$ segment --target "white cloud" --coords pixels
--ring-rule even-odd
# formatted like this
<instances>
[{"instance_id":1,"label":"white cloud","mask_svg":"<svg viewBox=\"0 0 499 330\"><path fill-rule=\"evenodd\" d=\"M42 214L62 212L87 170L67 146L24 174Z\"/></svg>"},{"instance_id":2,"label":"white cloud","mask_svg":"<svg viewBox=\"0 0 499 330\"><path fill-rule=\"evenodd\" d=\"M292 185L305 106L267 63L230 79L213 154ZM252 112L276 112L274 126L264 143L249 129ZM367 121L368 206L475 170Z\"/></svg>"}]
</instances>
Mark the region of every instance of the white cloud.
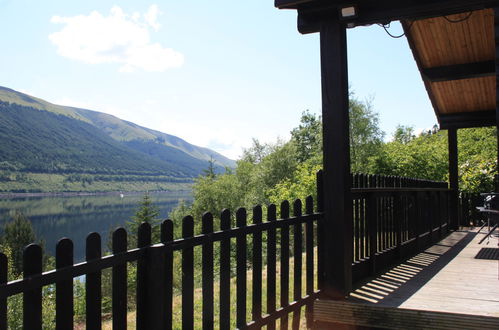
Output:
<instances>
[{"instance_id":1,"label":"white cloud","mask_svg":"<svg viewBox=\"0 0 499 330\"><path fill-rule=\"evenodd\" d=\"M156 20L161 13L157 5L151 5L145 14L135 13L128 15L118 6L112 7L107 17L96 11L91 12L88 16L82 15L67 17L53 16L50 22L65 25L60 31L50 34L49 38L56 47L59 55L76 60L91 64L110 63L121 63L120 72L133 72L137 70L142 70L151 72L156 71L162 72L168 69L182 66L184 59L182 54L170 48L165 48L161 44L151 42L150 34L151 30L158 31L161 25Z\"/></svg>"}]
</instances>

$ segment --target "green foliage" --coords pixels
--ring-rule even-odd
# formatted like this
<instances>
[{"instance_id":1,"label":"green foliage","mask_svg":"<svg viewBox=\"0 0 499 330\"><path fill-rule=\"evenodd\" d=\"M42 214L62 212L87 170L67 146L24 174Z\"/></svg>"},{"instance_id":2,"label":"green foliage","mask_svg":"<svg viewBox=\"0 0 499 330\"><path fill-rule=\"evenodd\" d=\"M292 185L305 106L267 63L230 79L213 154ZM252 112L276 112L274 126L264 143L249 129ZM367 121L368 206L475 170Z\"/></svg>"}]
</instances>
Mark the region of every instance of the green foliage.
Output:
<instances>
[{"instance_id":1,"label":"green foliage","mask_svg":"<svg viewBox=\"0 0 499 330\"><path fill-rule=\"evenodd\" d=\"M135 213L130 220L126 222L126 227L128 231L129 235L128 243L130 248L135 248L137 245L137 240L138 230L139 226L143 223L147 223L151 225L152 231L152 240L155 242L159 241L159 209L154 205L148 192L146 192Z\"/></svg>"},{"instance_id":2,"label":"green foliage","mask_svg":"<svg viewBox=\"0 0 499 330\"><path fill-rule=\"evenodd\" d=\"M13 217L12 221L6 223L3 229L3 233L0 237L1 246L8 247L11 254L10 257L10 262L12 266L13 273L18 274L22 274L23 254L24 247L36 241L36 235L30 221L21 213L16 213Z\"/></svg>"}]
</instances>

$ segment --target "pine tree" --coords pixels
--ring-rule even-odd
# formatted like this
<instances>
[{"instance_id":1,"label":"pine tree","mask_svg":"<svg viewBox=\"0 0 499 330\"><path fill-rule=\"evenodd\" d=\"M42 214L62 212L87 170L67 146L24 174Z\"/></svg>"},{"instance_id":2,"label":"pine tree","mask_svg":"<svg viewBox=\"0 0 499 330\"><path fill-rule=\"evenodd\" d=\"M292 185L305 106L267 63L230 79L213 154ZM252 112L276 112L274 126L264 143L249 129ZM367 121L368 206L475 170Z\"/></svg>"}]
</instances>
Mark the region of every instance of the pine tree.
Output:
<instances>
[{"instance_id":1,"label":"pine tree","mask_svg":"<svg viewBox=\"0 0 499 330\"><path fill-rule=\"evenodd\" d=\"M152 228L152 238L153 242L158 242L159 236L159 212L158 208L154 205L148 192L146 192L143 197L135 214L126 224L127 229L130 235L129 238L129 246L135 249L137 240L138 229L141 224L145 222L150 224Z\"/></svg>"}]
</instances>

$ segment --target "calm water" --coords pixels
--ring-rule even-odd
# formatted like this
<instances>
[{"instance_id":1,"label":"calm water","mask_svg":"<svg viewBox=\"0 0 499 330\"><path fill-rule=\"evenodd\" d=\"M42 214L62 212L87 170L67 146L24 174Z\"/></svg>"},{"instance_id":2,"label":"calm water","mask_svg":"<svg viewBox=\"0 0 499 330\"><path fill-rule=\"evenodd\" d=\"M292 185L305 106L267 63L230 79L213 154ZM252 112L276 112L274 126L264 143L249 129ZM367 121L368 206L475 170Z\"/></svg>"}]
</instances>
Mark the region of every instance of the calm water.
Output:
<instances>
[{"instance_id":1,"label":"calm water","mask_svg":"<svg viewBox=\"0 0 499 330\"><path fill-rule=\"evenodd\" d=\"M55 246L60 238L67 237L73 240L75 261L83 261L85 253L84 241L89 232L97 232L101 234L103 248L106 248L110 230L126 223L136 211L139 203L143 199L143 194L130 194L124 193L123 199L119 195L89 196L75 196L63 197L59 196L41 197L30 197L0 198L0 229L18 210L27 216L32 223L38 238L44 239L47 252L54 256ZM187 193L150 193L153 203L160 209L160 219L168 218L168 213L177 205L180 200L190 200L191 196Z\"/></svg>"}]
</instances>

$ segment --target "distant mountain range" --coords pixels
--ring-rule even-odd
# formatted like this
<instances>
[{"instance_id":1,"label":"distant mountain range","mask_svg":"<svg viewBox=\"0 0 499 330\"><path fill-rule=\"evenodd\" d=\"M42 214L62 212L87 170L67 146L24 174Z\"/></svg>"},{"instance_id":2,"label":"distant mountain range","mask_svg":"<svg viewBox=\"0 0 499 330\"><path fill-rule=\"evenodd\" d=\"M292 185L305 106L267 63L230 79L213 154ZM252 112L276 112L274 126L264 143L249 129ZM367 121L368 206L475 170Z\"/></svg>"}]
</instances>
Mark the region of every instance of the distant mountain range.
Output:
<instances>
[{"instance_id":1,"label":"distant mountain range","mask_svg":"<svg viewBox=\"0 0 499 330\"><path fill-rule=\"evenodd\" d=\"M193 145L175 136L149 129L104 113L79 108L56 105L35 97L0 86L0 170L7 171L38 173L77 173L152 176L158 175L170 177L187 179L196 177L208 168L210 159L214 159L217 171L226 167L234 167L235 162L212 150Z\"/></svg>"}]
</instances>

